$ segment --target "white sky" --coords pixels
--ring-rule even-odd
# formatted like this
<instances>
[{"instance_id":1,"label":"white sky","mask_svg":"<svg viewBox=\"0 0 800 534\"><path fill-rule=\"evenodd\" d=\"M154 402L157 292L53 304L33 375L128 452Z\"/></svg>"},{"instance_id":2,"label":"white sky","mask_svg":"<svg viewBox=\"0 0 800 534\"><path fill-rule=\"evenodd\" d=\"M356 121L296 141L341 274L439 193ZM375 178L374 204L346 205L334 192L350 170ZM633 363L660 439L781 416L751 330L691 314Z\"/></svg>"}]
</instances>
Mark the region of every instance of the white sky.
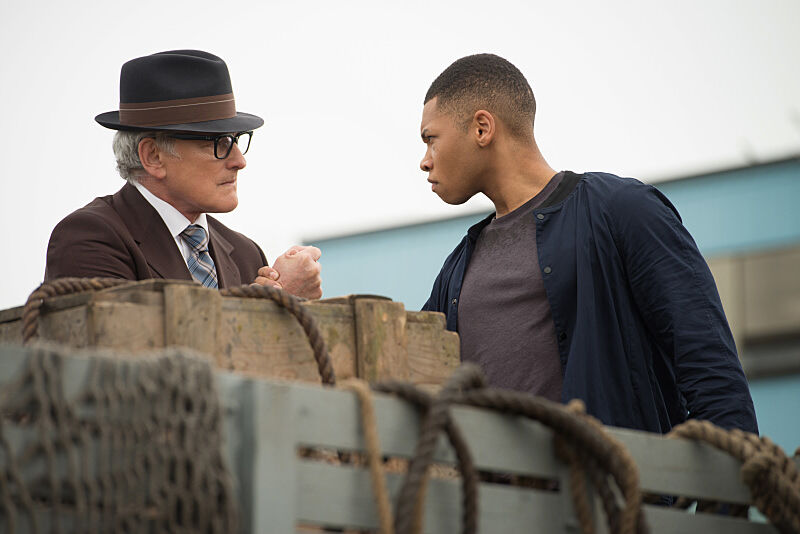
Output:
<instances>
[{"instance_id":1,"label":"white sky","mask_svg":"<svg viewBox=\"0 0 800 534\"><path fill-rule=\"evenodd\" d=\"M454 215L491 206L483 197L459 207L446 206L432 193L418 164L423 152L419 127L423 96L433 79L456 58L479 52L494 52L514 62L526 75L538 100L537 139L550 165L560 169L606 171L650 181L800 153L800 1L646 1L342 2L100 1L0 2L0 145L3 149L0 204L0 309L21 304L43 277L45 252L50 230L60 219L97 196L111 194L124 184L115 172L110 144L114 133L94 123L94 115L118 108L119 67L128 59L170 49L199 48L220 55L229 65L238 109L265 117L266 123L254 136L247 167L239 176L240 206L220 219L258 241L270 259L303 238L335 235Z\"/></svg>"}]
</instances>

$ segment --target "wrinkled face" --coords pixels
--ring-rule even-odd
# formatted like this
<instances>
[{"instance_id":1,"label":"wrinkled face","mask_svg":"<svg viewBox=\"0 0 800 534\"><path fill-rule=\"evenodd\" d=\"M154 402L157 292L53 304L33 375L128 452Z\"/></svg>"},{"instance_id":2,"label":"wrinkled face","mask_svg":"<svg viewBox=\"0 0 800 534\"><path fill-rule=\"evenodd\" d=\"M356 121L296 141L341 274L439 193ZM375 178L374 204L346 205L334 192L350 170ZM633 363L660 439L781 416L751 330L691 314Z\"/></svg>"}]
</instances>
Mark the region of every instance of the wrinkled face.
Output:
<instances>
[{"instance_id":1,"label":"wrinkled face","mask_svg":"<svg viewBox=\"0 0 800 534\"><path fill-rule=\"evenodd\" d=\"M424 106L421 124L421 137L427 148L420 165L421 169L428 173L428 180L432 185L432 190L444 201L450 204L462 204L481 190L479 179L481 172L481 162L478 151L469 131L465 131L456 125L453 117L437 109L437 98L433 98Z\"/></svg>"},{"instance_id":2,"label":"wrinkled face","mask_svg":"<svg viewBox=\"0 0 800 534\"><path fill-rule=\"evenodd\" d=\"M213 141L206 141L174 139L177 157L166 155L163 161L166 169L166 176L164 183L166 190L166 200L191 221L202 213L220 213L232 211L238 205L237 186L237 172L247 164L244 157L235 143L226 159L215 159Z\"/></svg>"}]
</instances>

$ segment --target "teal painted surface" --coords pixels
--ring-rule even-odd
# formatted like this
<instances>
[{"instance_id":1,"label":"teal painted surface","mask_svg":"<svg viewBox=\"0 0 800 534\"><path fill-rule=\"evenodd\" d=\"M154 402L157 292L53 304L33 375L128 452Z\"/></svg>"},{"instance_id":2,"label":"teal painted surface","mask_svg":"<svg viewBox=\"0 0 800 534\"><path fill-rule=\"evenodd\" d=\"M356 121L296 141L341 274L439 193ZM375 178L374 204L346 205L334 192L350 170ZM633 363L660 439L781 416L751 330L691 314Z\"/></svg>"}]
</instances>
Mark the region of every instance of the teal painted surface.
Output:
<instances>
[{"instance_id":1,"label":"teal painted surface","mask_svg":"<svg viewBox=\"0 0 800 534\"><path fill-rule=\"evenodd\" d=\"M800 160L795 159L772 164L663 183L657 186L675 205L682 217L684 224L691 233L704 255L711 256L784 246L793 243L800 242Z\"/></svg>"},{"instance_id":2,"label":"teal painted surface","mask_svg":"<svg viewBox=\"0 0 800 534\"><path fill-rule=\"evenodd\" d=\"M482 214L345 237L310 242L322 250L323 298L358 293L380 294L405 303L406 309L419 310L429 297L433 281L447 256L463 237L470 226L484 217Z\"/></svg>"},{"instance_id":3,"label":"teal painted surface","mask_svg":"<svg viewBox=\"0 0 800 534\"><path fill-rule=\"evenodd\" d=\"M800 242L800 210L796 206L800 200L800 160L795 159L767 165L663 183L658 186L675 205L702 252L709 256L775 247ZM406 304L407 309L419 309L427 299L434 279L446 257L463 237L469 227L486 215L479 214L398 228L311 242L322 249L323 289L325 297L356 293L372 293L383 294Z\"/></svg>"},{"instance_id":4,"label":"teal painted surface","mask_svg":"<svg viewBox=\"0 0 800 534\"><path fill-rule=\"evenodd\" d=\"M797 417L800 412L800 374L791 376L779 377L751 381L750 386L761 434L769 437L791 456L800 445L800 422Z\"/></svg>"}]
</instances>

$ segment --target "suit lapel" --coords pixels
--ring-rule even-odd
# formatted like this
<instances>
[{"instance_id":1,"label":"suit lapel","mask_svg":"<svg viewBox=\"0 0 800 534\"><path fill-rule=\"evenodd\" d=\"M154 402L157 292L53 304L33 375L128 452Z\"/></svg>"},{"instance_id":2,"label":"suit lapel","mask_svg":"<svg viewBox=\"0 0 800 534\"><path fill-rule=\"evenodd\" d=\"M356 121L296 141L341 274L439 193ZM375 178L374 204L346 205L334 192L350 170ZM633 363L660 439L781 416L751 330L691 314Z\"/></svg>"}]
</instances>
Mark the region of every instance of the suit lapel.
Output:
<instances>
[{"instance_id":1,"label":"suit lapel","mask_svg":"<svg viewBox=\"0 0 800 534\"><path fill-rule=\"evenodd\" d=\"M193 280L185 262L177 247L174 239L158 213L133 185L127 183L121 190L114 195L118 201L118 212L143 253L150 268L156 275L166 279Z\"/></svg>"},{"instance_id":2,"label":"suit lapel","mask_svg":"<svg viewBox=\"0 0 800 534\"><path fill-rule=\"evenodd\" d=\"M242 284L241 275L232 257L232 253L234 249L233 245L226 239L222 236L216 227L217 221L211 217L207 216L209 231L210 253L214 261L218 277L219 287L221 288L238 286Z\"/></svg>"}]
</instances>

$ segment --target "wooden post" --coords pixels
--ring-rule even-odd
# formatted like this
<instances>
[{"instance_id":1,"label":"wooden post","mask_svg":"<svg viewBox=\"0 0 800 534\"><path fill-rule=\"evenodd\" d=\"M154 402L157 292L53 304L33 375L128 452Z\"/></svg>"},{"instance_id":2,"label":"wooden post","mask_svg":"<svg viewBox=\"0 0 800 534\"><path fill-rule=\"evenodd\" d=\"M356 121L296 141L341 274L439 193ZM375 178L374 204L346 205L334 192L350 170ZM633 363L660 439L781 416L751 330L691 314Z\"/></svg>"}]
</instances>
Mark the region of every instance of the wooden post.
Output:
<instances>
[{"instance_id":1,"label":"wooden post","mask_svg":"<svg viewBox=\"0 0 800 534\"><path fill-rule=\"evenodd\" d=\"M189 347L208 355L215 355L213 360L225 360L211 362L222 368L231 368L231 363L227 359L222 351L217 350L217 340L221 317L222 299L218 291L211 291L198 285L168 285L163 288L164 300L164 345Z\"/></svg>"},{"instance_id":2,"label":"wooden post","mask_svg":"<svg viewBox=\"0 0 800 534\"><path fill-rule=\"evenodd\" d=\"M402 303L385 300L378 300L370 298L353 298L353 305L356 335L357 357L357 371L359 377L371 382L389 379L408 380L409 376L408 353L408 343L406 329L406 312Z\"/></svg>"}]
</instances>

